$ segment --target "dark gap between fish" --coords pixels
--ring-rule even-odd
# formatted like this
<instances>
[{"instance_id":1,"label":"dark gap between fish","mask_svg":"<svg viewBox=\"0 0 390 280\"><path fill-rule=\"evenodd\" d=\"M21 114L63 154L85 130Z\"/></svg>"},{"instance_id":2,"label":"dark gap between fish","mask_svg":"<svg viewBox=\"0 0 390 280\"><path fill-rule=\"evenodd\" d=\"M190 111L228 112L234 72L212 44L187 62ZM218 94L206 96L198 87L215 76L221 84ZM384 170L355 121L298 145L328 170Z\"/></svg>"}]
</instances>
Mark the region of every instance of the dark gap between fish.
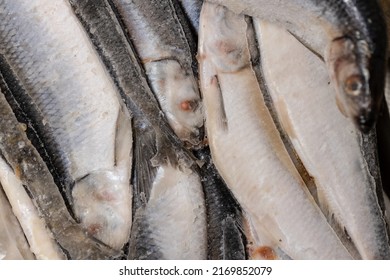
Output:
<instances>
[{"instance_id":1,"label":"dark gap between fish","mask_svg":"<svg viewBox=\"0 0 390 280\"><path fill-rule=\"evenodd\" d=\"M209 147L205 147L201 149L194 151L195 156L204 163L199 169L198 173L201 177L201 181L204 192L206 204L207 223L208 259L214 260L227 259L248 259L247 244L247 240L243 228L243 215L241 207L218 172L213 162ZM231 234L229 242L226 242L224 229L226 224L229 219L234 223L236 230L228 233Z\"/></svg>"}]
</instances>

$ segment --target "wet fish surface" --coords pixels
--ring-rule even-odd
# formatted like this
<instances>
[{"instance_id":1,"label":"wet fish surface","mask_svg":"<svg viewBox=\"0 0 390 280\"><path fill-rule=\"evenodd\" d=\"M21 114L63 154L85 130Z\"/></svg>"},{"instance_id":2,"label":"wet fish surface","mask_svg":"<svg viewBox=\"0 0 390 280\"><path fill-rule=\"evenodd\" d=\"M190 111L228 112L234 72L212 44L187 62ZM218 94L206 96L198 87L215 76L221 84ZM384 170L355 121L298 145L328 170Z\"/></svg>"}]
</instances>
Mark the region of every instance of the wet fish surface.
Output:
<instances>
[{"instance_id":1,"label":"wet fish surface","mask_svg":"<svg viewBox=\"0 0 390 280\"><path fill-rule=\"evenodd\" d=\"M300 0L288 1L266 1L248 0L244 1L224 0L213 0L209 2L224 5L238 14L245 14L281 25L298 38L313 51L323 58L328 66L328 70L337 93L337 99L340 110L350 118L361 131L367 132L372 128L379 113L384 92L385 74L385 64L387 52L386 25L377 1L337 1L333 0L323 1L304 1Z\"/></svg>"},{"instance_id":2,"label":"wet fish surface","mask_svg":"<svg viewBox=\"0 0 390 280\"><path fill-rule=\"evenodd\" d=\"M270 247L279 247L289 256L294 259L350 259L351 257L327 222L325 218L304 185L285 149L270 115L261 97L261 92L251 66L246 36L247 26L245 19L230 12L226 8L208 3L204 3L201 14L199 53L200 60L201 86L206 114L206 123L207 133L214 162L218 170L246 213L250 216L254 229L265 233L273 244L264 244Z\"/></svg>"},{"instance_id":3,"label":"wet fish surface","mask_svg":"<svg viewBox=\"0 0 390 280\"><path fill-rule=\"evenodd\" d=\"M282 122L299 156L316 183L319 203L329 220L334 219L341 229L338 233L341 239L346 232L345 241L350 240L364 259L388 259L390 255L387 231L383 213L377 195L377 190L382 190L381 184L375 181L375 176L371 170L375 165L378 173L379 165L371 159L366 159L367 153L364 149L363 136L338 111L333 102L334 89L329 85L329 79L322 61L299 43L294 37L285 31L270 24L255 20L255 24L259 39L264 77ZM376 145L375 136L370 140ZM283 64L277 63L281 60Z\"/></svg>"}]
</instances>

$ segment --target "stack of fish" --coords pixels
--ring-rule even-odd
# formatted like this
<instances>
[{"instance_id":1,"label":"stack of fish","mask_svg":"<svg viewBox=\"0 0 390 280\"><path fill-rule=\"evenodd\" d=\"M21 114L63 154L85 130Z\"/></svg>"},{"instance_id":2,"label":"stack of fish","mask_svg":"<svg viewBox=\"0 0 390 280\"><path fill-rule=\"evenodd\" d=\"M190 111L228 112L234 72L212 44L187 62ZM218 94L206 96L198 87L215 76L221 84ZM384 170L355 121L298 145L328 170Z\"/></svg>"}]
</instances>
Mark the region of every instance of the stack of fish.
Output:
<instances>
[{"instance_id":1,"label":"stack of fish","mask_svg":"<svg viewBox=\"0 0 390 280\"><path fill-rule=\"evenodd\" d=\"M0 259L390 259L389 229L386 208L390 203L385 191L390 183L385 170L390 162L390 142L388 109L383 101L387 60L386 26L383 16L390 7L385 0L382 7L375 1L328 1L210 0L206 2L195 0L17 0L0 2Z\"/></svg>"}]
</instances>

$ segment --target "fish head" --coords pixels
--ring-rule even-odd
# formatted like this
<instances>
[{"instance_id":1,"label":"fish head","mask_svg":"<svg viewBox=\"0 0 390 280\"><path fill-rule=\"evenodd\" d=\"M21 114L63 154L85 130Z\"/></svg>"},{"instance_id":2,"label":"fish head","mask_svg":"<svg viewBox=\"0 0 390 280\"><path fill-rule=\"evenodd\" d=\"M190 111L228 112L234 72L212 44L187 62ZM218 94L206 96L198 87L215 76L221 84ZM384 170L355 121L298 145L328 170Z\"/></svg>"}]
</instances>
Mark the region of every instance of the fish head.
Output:
<instances>
[{"instance_id":1,"label":"fish head","mask_svg":"<svg viewBox=\"0 0 390 280\"><path fill-rule=\"evenodd\" d=\"M241 16L234 13L225 7L209 3L206 3L205 7L209 6L214 8L204 8L202 15L204 22L208 22L207 29L202 30L205 35L202 39L205 51L202 53L208 57L219 72L232 73L236 72L247 66L250 59L246 40L238 40L235 38L241 38L242 29L243 30L247 29L247 22L242 20Z\"/></svg>"},{"instance_id":2,"label":"fish head","mask_svg":"<svg viewBox=\"0 0 390 280\"><path fill-rule=\"evenodd\" d=\"M336 88L336 98L339 109L344 115L352 120L355 125L361 132L366 133L374 126L380 109L384 93L385 69L379 66L384 64L373 56L368 45L365 41L359 41L355 42L349 38L343 37L333 41L325 59L330 69L331 80Z\"/></svg>"},{"instance_id":3,"label":"fish head","mask_svg":"<svg viewBox=\"0 0 390 280\"><path fill-rule=\"evenodd\" d=\"M167 116L168 121L174 131L180 139L190 146L197 146L202 140L203 135L202 131L204 123L204 115L202 106L202 102L199 89L194 74L175 60L168 60L164 63L166 75L162 78L164 86L164 89L159 90L164 93L164 98L165 105L163 110Z\"/></svg>"},{"instance_id":4,"label":"fish head","mask_svg":"<svg viewBox=\"0 0 390 280\"><path fill-rule=\"evenodd\" d=\"M73 210L75 215L88 235L97 239L114 249L120 249L126 241L130 231L131 211L131 189L128 180L119 170L97 170L89 173L76 180L72 189L73 205Z\"/></svg>"}]
</instances>

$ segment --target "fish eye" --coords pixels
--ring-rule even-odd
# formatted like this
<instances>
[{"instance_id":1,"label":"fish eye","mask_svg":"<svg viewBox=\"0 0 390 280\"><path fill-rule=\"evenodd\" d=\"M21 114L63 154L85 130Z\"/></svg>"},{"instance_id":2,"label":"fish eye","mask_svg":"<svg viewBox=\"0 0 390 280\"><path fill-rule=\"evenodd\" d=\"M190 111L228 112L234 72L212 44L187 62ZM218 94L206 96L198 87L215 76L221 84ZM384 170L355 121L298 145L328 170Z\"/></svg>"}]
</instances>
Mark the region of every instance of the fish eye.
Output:
<instances>
[{"instance_id":1,"label":"fish eye","mask_svg":"<svg viewBox=\"0 0 390 280\"><path fill-rule=\"evenodd\" d=\"M346 93L350 95L355 96L359 95L361 90L363 86L362 77L358 75L352 75L347 78L344 83L344 89Z\"/></svg>"}]
</instances>

